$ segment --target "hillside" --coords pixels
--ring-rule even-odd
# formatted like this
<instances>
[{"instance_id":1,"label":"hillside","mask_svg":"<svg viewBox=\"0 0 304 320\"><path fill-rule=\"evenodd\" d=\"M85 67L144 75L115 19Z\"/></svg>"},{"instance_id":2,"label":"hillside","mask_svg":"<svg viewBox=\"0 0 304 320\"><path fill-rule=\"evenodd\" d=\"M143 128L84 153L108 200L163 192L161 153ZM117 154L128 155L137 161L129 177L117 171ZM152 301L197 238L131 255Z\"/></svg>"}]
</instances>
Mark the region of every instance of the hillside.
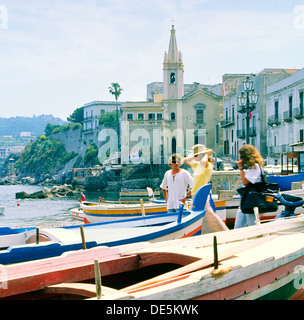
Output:
<instances>
[{"instance_id":1,"label":"hillside","mask_svg":"<svg viewBox=\"0 0 304 320\"><path fill-rule=\"evenodd\" d=\"M66 122L52 115L39 115L41 116L26 117L22 117L0 118L0 135L20 135L20 132L31 132L32 136L36 136L44 134L44 131L47 124L50 123L53 125L62 125Z\"/></svg>"}]
</instances>

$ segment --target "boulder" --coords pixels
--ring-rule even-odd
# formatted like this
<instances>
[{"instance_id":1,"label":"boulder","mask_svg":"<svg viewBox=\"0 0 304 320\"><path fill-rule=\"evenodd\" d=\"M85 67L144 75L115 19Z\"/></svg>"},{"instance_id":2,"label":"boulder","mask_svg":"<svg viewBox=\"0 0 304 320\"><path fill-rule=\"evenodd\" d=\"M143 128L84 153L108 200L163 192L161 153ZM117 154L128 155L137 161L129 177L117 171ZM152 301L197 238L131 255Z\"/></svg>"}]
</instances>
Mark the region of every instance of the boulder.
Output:
<instances>
[{"instance_id":1,"label":"boulder","mask_svg":"<svg viewBox=\"0 0 304 320\"><path fill-rule=\"evenodd\" d=\"M18 199L24 199L28 198L29 194L23 191L22 192L18 192L15 194L15 198Z\"/></svg>"},{"instance_id":2,"label":"boulder","mask_svg":"<svg viewBox=\"0 0 304 320\"><path fill-rule=\"evenodd\" d=\"M31 194L29 194L23 191L22 192L18 192L14 195L16 195L16 199L42 199L50 197L62 197L67 196L71 197L76 195L76 192L71 185L65 185L61 186L55 186L51 189L45 187L41 190L38 191Z\"/></svg>"}]
</instances>

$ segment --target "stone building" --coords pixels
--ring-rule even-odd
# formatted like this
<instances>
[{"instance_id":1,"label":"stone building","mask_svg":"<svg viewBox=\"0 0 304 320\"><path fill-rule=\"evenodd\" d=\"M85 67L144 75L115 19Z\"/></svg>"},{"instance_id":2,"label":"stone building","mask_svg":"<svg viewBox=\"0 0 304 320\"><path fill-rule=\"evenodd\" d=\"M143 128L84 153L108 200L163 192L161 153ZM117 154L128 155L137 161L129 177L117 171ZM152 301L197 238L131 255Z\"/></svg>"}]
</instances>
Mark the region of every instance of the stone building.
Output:
<instances>
[{"instance_id":1,"label":"stone building","mask_svg":"<svg viewBox=\"0 0 304 320\"><path fill-rule=\"evenodd\" d=\"M184 67L182 55L178 49L175 30L172 26L168 52L165 52L163 64L163 82L155 82L147 85L147 101L139 102L122 102L122 122L121 126L122 138L121 150L122 154L122 163L129 163L132 155L138 153L137 160L143 163L152 163L157 164L166 163L171 153L178 153L184 156L188 153L193 145L199 143L216 150L218 154L222 154L222 134L218 124L221 119L223 108L221 92L221 84L212 86L198 84L184 85Z\"/></svg>"}]
</instances>

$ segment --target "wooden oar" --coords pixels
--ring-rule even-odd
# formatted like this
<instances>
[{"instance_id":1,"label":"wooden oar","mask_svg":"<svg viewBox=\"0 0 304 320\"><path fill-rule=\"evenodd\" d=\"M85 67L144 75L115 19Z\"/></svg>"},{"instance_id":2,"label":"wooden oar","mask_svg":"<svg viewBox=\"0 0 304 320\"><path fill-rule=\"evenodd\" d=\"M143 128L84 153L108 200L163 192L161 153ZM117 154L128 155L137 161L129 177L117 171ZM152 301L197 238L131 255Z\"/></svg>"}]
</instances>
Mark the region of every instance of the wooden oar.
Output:
<instances>
[{"instance_id":1,"label":"wooden oar","mask_svg":"<svg viewBox=\"0 0 304 320\"><path fill-rule=\"evenodd\" d=\"M184 275L191 272L199 270L212 265L214 262L214 255L207 257L177 269L145 281L139 283L122 289L120 291L131 293L131 292L144 287L174 278ZM224 251L218 253L218 261L221 261L231 257L241 252L257 246L268 241L273 239L278 236L268 236L260 239L246 241L242 243Z\"/></svg>"}]
</instances>

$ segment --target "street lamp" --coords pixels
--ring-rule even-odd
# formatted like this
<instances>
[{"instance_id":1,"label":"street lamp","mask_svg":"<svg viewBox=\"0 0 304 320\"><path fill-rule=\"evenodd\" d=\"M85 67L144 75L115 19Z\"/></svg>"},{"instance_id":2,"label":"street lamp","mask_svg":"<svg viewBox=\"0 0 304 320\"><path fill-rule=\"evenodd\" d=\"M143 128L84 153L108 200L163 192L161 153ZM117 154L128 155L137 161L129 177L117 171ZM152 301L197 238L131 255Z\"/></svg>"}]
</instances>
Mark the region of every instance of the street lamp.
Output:
<instances>
[{"instance_id":1,"label":"street lamp","mask_svg":"<svg viewBox=\"0 0 304 320\"><path fill-rule=\"evenodd\" d=\"M249 134L250 114L253 109L254 111L258 98L258 94L254 91L253 86L253 82L251 78L247 77L245 81L243 82L243 86L244 90L238 98L238 103L241 108L238 111L241 113L246 113L246 144L249 144Z\"/></svg>"}]
</instances>

